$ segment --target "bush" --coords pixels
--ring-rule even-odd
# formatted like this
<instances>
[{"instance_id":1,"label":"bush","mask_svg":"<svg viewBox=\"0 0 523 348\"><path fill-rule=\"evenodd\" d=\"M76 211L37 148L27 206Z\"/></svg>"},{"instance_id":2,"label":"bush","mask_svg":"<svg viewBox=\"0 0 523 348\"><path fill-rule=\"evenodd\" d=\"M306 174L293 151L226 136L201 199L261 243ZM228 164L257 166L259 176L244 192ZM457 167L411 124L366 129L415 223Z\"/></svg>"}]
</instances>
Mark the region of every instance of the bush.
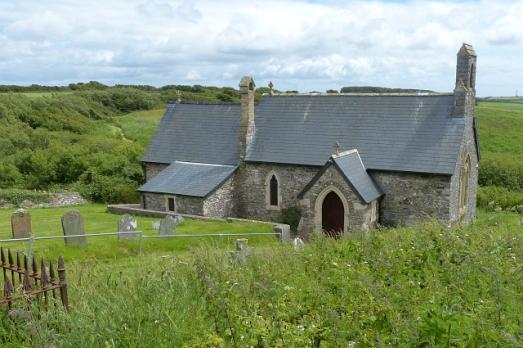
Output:
<instances>
[{"instance_id":1,"label":"bush","mask_svg":"<svg viewBox=\"0 0 523 348\"><path fill-rule=\"evenodd\" d=\"M16 206L20 206L24 201L30 201L34 203L45 203L50 202L52 196L48 193L35 191L16 189L0 189L0 203L5 203L12 204Z\"/></svg>"},{"instance_id":2,"label":"bush","mask_svg":"<svg viewBox=\"0 0 523 348\"><path fill-rule=\"evenodd\" d=\"M509 210L516 211L523 214L523 192L516 192L510 191L503 187L489 186L487 187L479 187L477 195L477 206L491 210Z\"/></svg>"},{"instance_id":3,"label":"bush","mask_svg":"<svg viewBox=\"0 0 523 348\"><path fill-rule=\"evenodd\" d=\"M291 231L295 233L297 232L298 225L300 221L302 215L301 210L297 207L290 207L288 208L282 209L279 220L282 223L290 225Z\"/></svg>"},{"instance_id":4,"label":"bush","mask_svg":"<svg viewBox=\"0 0 523 348\"><path fill-rule=\"evenodd\" d=\"M485 155L480 162L479 175L478 181L481 186L494 186L503 187L509 190L516 191L523 191L523 157L497 153Z\"/></svg>"}]
</instances>

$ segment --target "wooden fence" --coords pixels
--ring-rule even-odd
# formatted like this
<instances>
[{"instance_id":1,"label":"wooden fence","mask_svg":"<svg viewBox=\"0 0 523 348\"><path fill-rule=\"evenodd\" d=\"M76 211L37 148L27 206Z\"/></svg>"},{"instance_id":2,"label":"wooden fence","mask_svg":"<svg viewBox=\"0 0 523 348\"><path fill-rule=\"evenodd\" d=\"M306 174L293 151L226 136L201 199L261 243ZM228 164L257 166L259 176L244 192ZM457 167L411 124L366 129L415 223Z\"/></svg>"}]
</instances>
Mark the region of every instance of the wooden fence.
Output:
<instances>
[{"instance_id":1,"label":"wooden fence","mask_svg":"<svg viewBox=\"0 0 523 348\"><path fill-rule=\"evenodd\" d=\"M21 252L16 252L16 261L11 250L7 249L7 257L4 249L0 247L1 264L3 275L3 295L0 299L0 305L7 304L9 311L14 301L19 301L23 300L31 304L34 299L42 299L47 308L51 294L56 304L58 294L65 310L68 310L68 302L67 287L64 263L63 258L59 256L57 264L58 277L57 278L52 261L49 265L48 271L46 265L42 257L39 265L35 257L23 256L23 262Z\"/></svg>"}]
</instances>

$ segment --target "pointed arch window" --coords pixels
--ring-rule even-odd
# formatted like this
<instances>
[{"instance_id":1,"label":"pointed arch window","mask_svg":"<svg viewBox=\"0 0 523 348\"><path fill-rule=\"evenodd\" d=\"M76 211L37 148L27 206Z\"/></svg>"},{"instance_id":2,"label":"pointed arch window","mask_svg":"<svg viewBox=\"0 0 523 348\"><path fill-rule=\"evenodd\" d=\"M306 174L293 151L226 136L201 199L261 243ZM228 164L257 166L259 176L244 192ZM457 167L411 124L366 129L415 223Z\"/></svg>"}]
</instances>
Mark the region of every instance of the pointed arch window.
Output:
<instances>
[{"instance_id":1,"label":"pointed arch window","mask_svg":"<svg viewBox=\"0 0 523 348\"><path fill-rule=\"evenodd\" d=\"M471 64L469 80L469 87L471 88L475 88L475 65L473 64Z\"/></svg>"},{"instance_id":2,"label":"pointed arch window","mask_svg":"<svg viewBox=\"0 0 523 348\"><path fill-rule=\"evenodd\" d=\"M272 206L277 206L279 205L278 192L278 181L275 175L272 175L269 185L270 187L270 199L269 199L271 207Z\"/></svg>"},{"instance_id":3,"label":"pointed arch window","mask_svg":"<svg viewBox=\"0 0 523 348\"><path fill-rule=\"evenodd\" d=\"M281 201L281 194L280 185L281 183L278 175L274 172L270 172L266 178L266 203L267 209L272 210L276 210L280 209Z\"/></svg>"},{"instance_id":4,"label":"pointed arch window","mask_svg":"<svg viewBox=\"0 0 523 348\"><path fill-rule=\"evenodd\" d=\"M467 207L468 199L469 187L470 175L471 167L470 158L468 155L461 170L460 177L460 213L464 213Z\"/></svg>"}]
</instances>

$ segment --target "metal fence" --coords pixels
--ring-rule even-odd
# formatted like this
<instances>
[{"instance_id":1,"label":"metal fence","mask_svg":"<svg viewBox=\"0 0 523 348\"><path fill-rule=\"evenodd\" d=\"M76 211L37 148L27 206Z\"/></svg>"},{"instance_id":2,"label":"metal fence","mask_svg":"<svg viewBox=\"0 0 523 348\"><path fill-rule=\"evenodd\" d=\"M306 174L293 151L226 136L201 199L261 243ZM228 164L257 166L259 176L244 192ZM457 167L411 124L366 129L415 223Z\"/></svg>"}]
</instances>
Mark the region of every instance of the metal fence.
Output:
<instances>
[{"instance_id":1,"label":"metal fence","mask_svg":"<svg viewBox=\"0 0 523 348\"><path fill-rule=\"evenodd\" d=\"M0 305L7 304L8 310L12 309L12 303L16 301L26 300L28 303L32 303L34 298L38 298L43 297L43 302L47 308L50 296L52 296L56 304L57 292L59 292L60 299L65 309L68 310L68 300L66 279L64 262L62 257L58 258L57 265L58 277L57 279L52 261L49 265L48 271L45 262L42 258L39 267L36 258L25 255L22 262L22 256L20 252L16 252L16 262L10 249L7 249L7 258L3 248L0 248L1 266L3 273L3 295L0 299Z\"/></svg>"},{"instance_id":2,"label":"metal fence","mask_svg":"<svg viewBox=\"0 0 523 348\"><path fill-rule=\"evenodd\" d=\"M182 238L222 237L235 237L258 236L277 236L281 241L282 233L278 232L264 232L242 233L225 233L203 234L185 234L163 235L147 235L142 232L144 231L134 231L130 232L105 232L74 235L49 236L17 238L0 240L0 243L21 242L28 242L28 249L27 254L29 258L32 255L33 245L35 241L48 240L54 240L70 238L87 237L115 236L124 235L136 235L136 239L138 244L138 255L142 255L142 245L144 239L159 239Z\"/></svg>"}]
</instances>

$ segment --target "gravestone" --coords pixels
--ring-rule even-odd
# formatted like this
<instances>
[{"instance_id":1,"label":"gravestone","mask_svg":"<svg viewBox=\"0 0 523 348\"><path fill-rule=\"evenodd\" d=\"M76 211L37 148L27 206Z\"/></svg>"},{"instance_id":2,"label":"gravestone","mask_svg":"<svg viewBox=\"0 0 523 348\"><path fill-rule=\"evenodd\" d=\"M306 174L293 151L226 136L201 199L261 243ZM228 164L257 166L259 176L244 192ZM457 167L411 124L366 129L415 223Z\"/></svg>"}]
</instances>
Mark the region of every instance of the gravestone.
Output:
<instances>
[{"instance_id":1,"label":"gravestone","mask_svg":"<svg viewBox=\"0 0 523 348\"><path fill-rule=\"evenodd\" d=\"M135 232L137 229L138 224L136 219L134 219L131 215L127 214L126 214L122 216L122 217L118 222L118 240L122 239L133 240L136 238L136 233L127 233L130 232ZM122 232L127 232L125 233L120 233Z\"/></svg>"},{"instance_id":2,"label":"gravestone","mask_svg":"<svg viewBox=\"0 0 523 348\"><path fill-rule=\"evenodd\" d=\"M160 228L160 220L156 221L155 221L151 223L153 230L159 230Z\"/></svg>"},{"instance_id":3,"label":"gravestone","mask_svg":"<svg viewBox=\"0 0 523 348\"><path fill-rule=\"evenodd\" d=\"M30 214L23 209L19 209L11 215L11 220L12 234L13 238L27 238L31 236L32 232L31 222L31 218Z\"/></svg>"},{"instance_id":4,"label":"gravestone","mask_svg":"<svg viewBox=\"0 0 523 348\"><path fill-rule=\"evenodd\" d=\"M237 239L236 242L236 249L235 251L231 251L230 250L229 255L232 260L240 262L244 262L248 256L252 255L252 248L248 246L248 239Z\"/></svg>"},{"instance_id":5,"label":"gravestone","mask_svg":"<svg viewBox=\"0 0 523 348\"><path fill-rule=\"evenodd\" d=\"M293 241L293 248L295 252L302 252L304 247L304 243L302 239L298 237L295 237Z\"/></svg>"},{"instance_id":6,"label":"gravestone","mask_svg":"<svg viewBox=\"0 0 523 348\"><path fill-rule=\"evenodd\" d=\"M273 232L275 233L279 233L278 238L279 238L281 242L287 242L291 241L291 238L290 225L286 224L274 224L273 227Z\"/></svg>"},{"instance_id":7,"label":"gravestone","mask_svg":"<svg viewBox=\"0 0 523 348\"><path fill-rule=\"evenodd\" d=\"M64 236L77 235L84 235L85 233L84 224L83 219L79 211L69 211L63 215L61 219ZM85 236L81 236L77 237L65 238L65 244L68 245L87 246L87 240Z\"/></svg>"},{"instance_id":8,"label":"gravestone","mask_svg":"<svg viewBox=\"0 0 523 348\"><path fill-rule=\"evenodd\" d=\"M160 236L165 236L174 235L175 233L177 223L176 219L173 216L169 215L164 218L160 220L159 233Z\"/></svg>"}]
</instances>

